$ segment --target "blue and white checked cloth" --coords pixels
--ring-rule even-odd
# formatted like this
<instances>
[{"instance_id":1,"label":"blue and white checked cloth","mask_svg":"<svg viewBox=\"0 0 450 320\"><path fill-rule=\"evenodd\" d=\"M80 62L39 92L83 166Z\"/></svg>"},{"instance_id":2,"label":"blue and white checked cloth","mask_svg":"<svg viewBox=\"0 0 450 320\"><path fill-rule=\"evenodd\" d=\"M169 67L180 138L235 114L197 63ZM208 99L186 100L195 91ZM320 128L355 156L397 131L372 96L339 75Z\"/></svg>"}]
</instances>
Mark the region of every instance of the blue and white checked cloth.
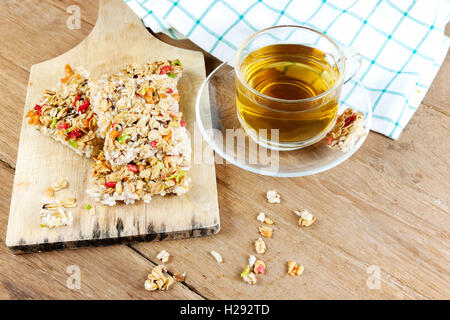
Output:
<instances>
[{"instance_id":1,"label":"blue and white checked cloth","mask_svg":"<svg viewBox=\"0 0 450 320\"><path fill-rule=\"evenodd\" d=\"M351 46L361 53L364 61L358 77L368 90L373 104L374 118L372 129L396 140L420 104L446 55L449 42L444 35L445 24L450 16L449 0L197 0L125 0L144 22L149 27L155 32L164 32L175 38L186 37L211 54L224 61L230 60L241 43L249 36L259 30L270 26L288 24L304 25L321 31L334 38L339 45ZM352 89L343 101L350 105Z\"/></svg>"}]
</instances>

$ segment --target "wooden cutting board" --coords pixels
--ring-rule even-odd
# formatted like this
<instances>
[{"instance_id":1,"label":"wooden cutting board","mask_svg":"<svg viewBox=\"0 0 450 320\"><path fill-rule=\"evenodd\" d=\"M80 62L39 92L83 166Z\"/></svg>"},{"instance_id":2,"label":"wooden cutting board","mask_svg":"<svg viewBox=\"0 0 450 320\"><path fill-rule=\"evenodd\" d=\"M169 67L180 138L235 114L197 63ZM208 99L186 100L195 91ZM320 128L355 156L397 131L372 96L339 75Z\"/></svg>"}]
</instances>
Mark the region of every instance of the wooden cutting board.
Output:
<instances>
[{"instance_id":1,"label":"wooden cutting board","mask_svg":"<svg viewBox=\"0 0 450 320\"><path fill-rule=\"evenodd\" d=\"M192 185L188 193L180 197L154 197L150 204L120 205L112 207L95 204L96 214L92 217L84 208L86 204L94 204L85 192L89 179L92 160L77 155L73 151L48 137L42 135L23 119L22 125L6 241L7 246L16 253L31 252L139 241L147 241L193 237L215 234L220 230L218 203L215 171L212 152L195 132L195 106L196 94L205 78L204 56L201 52L177 48L161 42L150 34L139 19L122 0L100 0L99 17L91 34L80 44L68 52L54 59L32 66L25 107L26 111L38 102L44 89L54 87L64 73L64 66L68 63L75 67L83 67L94 77L119 70L123 65L134 62L141 63L155 59L179 59L183 62L184 70L179 86L181 99L180 108L188 125L194 150L201 150L202 160L195 157L191 171ZM39 211L47 188L54 182L66 178L70 184L68 189L57 193L57 198L76 197L78 205L76 209L70 209L74 217L73 225L54 229L41 228Z\"/></svg>"}]
</instances>

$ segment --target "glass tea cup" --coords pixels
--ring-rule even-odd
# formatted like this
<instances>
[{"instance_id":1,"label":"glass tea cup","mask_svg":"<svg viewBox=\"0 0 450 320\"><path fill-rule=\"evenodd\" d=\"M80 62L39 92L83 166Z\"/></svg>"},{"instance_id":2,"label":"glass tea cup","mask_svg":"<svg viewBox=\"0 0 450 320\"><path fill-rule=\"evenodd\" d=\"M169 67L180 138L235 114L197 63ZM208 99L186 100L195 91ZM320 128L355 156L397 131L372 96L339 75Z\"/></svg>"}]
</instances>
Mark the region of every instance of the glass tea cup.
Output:
<instances>
[{"instance_id":1,"label":"glass tea cup","mask_svg":"<svg viewBox=\"0 0 450 320\"><path fill-rule=\"evenodd\" d=\"M341 49L331 38L320 32L307 27L286 25L264 29L250 36L239 48L235 59L237 115L242 127L253 140L265 147L278 150L295 150L311 145L323 139L333 126L336 120L342 86L357 73L361 64L361 56L350 48Z\"/></svg>"}]
</instances>

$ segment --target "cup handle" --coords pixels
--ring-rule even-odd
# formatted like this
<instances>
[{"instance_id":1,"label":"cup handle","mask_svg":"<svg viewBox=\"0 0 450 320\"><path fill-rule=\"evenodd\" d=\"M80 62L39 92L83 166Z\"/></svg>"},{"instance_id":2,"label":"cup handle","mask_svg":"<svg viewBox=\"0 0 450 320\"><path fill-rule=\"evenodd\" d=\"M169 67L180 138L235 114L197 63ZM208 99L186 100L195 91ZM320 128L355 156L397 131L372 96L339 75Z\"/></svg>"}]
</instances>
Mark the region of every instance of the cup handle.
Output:
<instances>
[{"instance_id":1,"label":"cup handle","mask_svg":"<svg viewBox=\"0 0 450 320\"><path fill-rule=\"evenodd\" d=\"M362 58L361 54L351 47L343 47L342 50L344 54L346 61L346 65L344 77L344 84L351 80L358 72L359 71L362 64Z\"/></svg>"}]
</instances>

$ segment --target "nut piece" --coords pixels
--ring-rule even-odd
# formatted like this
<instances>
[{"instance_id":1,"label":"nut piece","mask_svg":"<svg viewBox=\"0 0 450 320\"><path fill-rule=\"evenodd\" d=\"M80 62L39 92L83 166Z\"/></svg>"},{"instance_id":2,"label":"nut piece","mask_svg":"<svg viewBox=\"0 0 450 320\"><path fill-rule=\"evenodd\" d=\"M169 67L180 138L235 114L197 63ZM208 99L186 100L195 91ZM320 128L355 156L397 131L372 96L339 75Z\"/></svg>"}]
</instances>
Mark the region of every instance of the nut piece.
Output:
<instances>
[{"instance_id":1,"label":"nut piece","mask_svg":"<svg viewBox=\"0 0 450 320\"><path fill-rule=\"evenodd\" d=\"M260 212L257 217L257 220L261 222L264 222L265 218L265 213L261 212Z\"/></svg>"},{"instance_id":2,"label":"nut piece","mask_svg":"<svg viewBox=\"0 0 450 320\"><path fill-rule=\"evenodd\" d=\"M262 254L266 251L266 247L265 243L262 238L257 239L254 244L257 253Z\"/></svg>"},{"instance_id":3,"label":"nut piece","mask_svg":"<svg viewBox=\"0 0 450 320\"><path fill-rule=\"evenodd\" d=\"M173 277L175 280L175 281L179 282L183 282L185 281L186 273L175 273L173 276Z\"/></svg>"},{"instance_id":4,"label":"nut piece","mask_svg":"<svg viewBox=\"0 0 450 320\"><path fill-rule=\"evenodd\" d=\"M65 208L76 208L77 204L76 206L76 199L74 198L67 198L69 199L65 199L60 202L61 206Z\"/></svg>"},{"instance_id":5,"label":"nut piece","mask_svg":"<svg viewBox=\"0 0 450 320\"><path fill-rule=\"evenodd\" d=\"M211 251L210 254L215 258L218 263L222 263L223 261L222 257L219 253L215 251Z\"/></svg>"},{"instance_id":6,"label":"nut piece","mask_svg":"<svg viewBox=\"0 0 450 320\"><path fill-rule=\"evenodd\" d=\"M294 211L296 215L298 215L300 218L298 222L299 226L303 227L307 227L311 225L315 222L316 218L310 213L306 210L305 209L301 211Z\"/></svg>"},{"instance_id":7,"label":"nut piece","mask_svg":"<svg viewBox=\"0 0 450 320\"><path fill-rule=\"evenodd\" d=\"M254 255L250 255L248 261L250 267L252 267L254 264L256 260L256 257Z\"/></svg>"},{"instance_id":8,"label":"nut piece","mask_svg":"<svg viewBox=\"0 0 450 320\"><path fill-rule=\"evenodd\" d=\"M252 285L256 284L257 280L257 279L254 273L253 272L249 272L251 273L247 274L242 277L245 282L250 284Z\"/></svg>"},{"instance_id":9,"label":"nut piece","mask_svg":"<svg viewBox=\"0 0 450 320\"><path fill-rule=\"evenodd\" d=\"M271 238L273 235L273 229L270 227L264 226L260 226L259 229L259 233L265 237L267 238Z\"/></svg>"},{"instance_id":10,"label":"nut piece","mask_svg":"<svg viewBox=\"0 0 450 320\"><path fill-rule=\"evenodd\" d=\"M65 179L63 179L57 182L52 184L52 186L55 192L57 192L64 189L68 188L69 184L67 180Z\"/></svg>"},{"instance_id":11,"label":"nut piece","mask_svg":"<svg viewBox=\"0 0 450 320\"><path fill-rule=\"evenodd\" d=\"M167 263L169 259L170 254L165 250L163 250L157 255L157 259L158 259L164 263Z\"/></svg>"},{"instance_id":12,"label":"nut piece","mask_svg":"<svg viewBox=\"0 0 450 320\"><path fill-rule=\"evenodd\" d=\"M144 284L144 286L145 290L150 291L154 291L158 289L158 287L154 281L147 279Z\"/></svg>"},{"instance_id":13,"label":"nut piece","mask_svg":"<svg viewBox=\"0 0 450 320\"><path fill-rule=\"evenodd\" d=\"M158 289L163 291L164 290L168 290L171 285L173 284L174 280L170 275L166 274L167 271L163 265L158 265L153 268L151 274L148 275L148 279L146 280L144 284L144 288L149 291L154 291Z\"/></svg>"},{"instance_id":14,"label":"nut piece","mask_svg":"<svg viewBox=\"0 0 450 320\"><path fill-rule=\"evenodd\" d=\"M268 225L273 225L274 223L270 218L266 217L264 220L264 223Z\"/></svg>"},{"instance_id":15,"label":"nut piece","mask_svg":"<svg viewBox=\"0 0 450 320\"><path fill-rule=\"evenodd\" d=\"M264 274L265 270L266 270L266 266L264 262L260 260L257 260L254 265L254 270L255 274Z\"/></svg>"},{"instance_id":16,"label":"nut piece","mask_svg":"<svg viewBox=\"0 0 450 320\"><path fill-rule=\"evenodd\" d=\"M45 192L48 197L54 197L55 195L55 190L52 188L50 187L46 189L46 192Z\"/></svg>"},{"instance_id":17,"label":"nut piece","mask_svg":"<svg viewBox=\"0 0 450 320\"><path fill-rule=\"evenodd\" d=\"M267 190L267 198L269 203L280 203L280 195L276 192L278 191L273 190L269 190L268 192Z\"/></svg>"},{"instance_id":18,"label":"nut piece","mask_svg":"<svg viewBox=\"0 0 450 320\"><path fill-rule=\"evenodd\" d=\"M288 274L291 276L300 275L303 273L304 269L304 267L303 266L299 266L296 262L291 260L292 261L288 261Z\"/></svg>"}]
</instances>

